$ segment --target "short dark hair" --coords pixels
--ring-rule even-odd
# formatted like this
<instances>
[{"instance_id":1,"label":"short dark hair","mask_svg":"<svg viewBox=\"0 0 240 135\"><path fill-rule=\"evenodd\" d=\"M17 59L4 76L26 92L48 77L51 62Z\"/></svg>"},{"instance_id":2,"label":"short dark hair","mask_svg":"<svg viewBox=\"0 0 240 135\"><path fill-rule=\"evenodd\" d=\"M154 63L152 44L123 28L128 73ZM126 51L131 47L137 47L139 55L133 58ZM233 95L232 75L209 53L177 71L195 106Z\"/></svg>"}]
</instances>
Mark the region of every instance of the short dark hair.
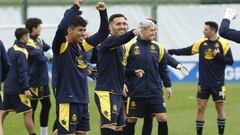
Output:
<instances>
[{"instance_id":1,"label":"short dark hair","mask_svg":"<svg viewBox=\"0 0 240 135\"><path fill-rule=\"evenodd\" d=\"M217 34L218 28L218 24L215 22L211 21L207 21L206 23L205 21L205 25L211 26L209 27L213 29L214 29L214 30Z\"/></svg>"},{"instance_id":2,"label":"short dark hair","mask_svg":"<svg viewBox=\"0 0 240 135\"><path fill-rule=\"evenodd\" d=\"M126 20L128 19L122 14L114 14L110 16L109 21L110 22L112 22L115 18L122 17Z\"/></svg>"},{"instance_id":3,"label":"short dark hair","mask_svg":"<svg viewBox=\"0 0 240 135\"><path fill-rule=\"evenodd\" d=\"M150 21L151 21L156 25L157 25L157 21L153 19L149 18L146 19Z\"/></svg>"},{"instance_id":4,"label":"short dark hair","mask_svg":"<svg viewBox=\"0 0 240 135\"><path fill-rule=\"evenodd\" d=\"M21 39L23 36L29 33L28 29L24 28L17 28L15 31L15 36L17 40Z\"/></svg>"},{"instance_id":5,"label":"short dark hair","mask_svg":"<svg viewBox=\"0 0 240 135\"><path fill-rule=\"evenodd\" d=\"M30 34L32 32L33 28L37 28L41 23L42 25L42 20L38 18L31 18L27 19L27 20L25 24L25 27L29 30Z\"/></svg>"},{"instance_id":6,"label":"short dark hair","mask_svg":"<svg viewBox=\"0 0 240 135\"><path fill-rule=\"evenodd\" d=\"M75 27L79 26L86 27L88 23L83 17L79 16L75 16L70 20L69 27Z\"/></svg>"}]
</instances>

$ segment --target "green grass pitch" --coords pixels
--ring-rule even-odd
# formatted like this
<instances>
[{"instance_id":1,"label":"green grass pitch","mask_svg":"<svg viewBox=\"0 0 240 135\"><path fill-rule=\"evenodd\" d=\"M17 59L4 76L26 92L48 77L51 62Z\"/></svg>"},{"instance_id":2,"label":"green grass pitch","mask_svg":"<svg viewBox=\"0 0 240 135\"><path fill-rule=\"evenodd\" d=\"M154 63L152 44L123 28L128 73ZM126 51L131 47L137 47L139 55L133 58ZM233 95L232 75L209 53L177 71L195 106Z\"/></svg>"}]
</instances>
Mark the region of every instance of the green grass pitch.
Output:
<instances>
[{"instance_id":1,"label":"green grass pitch","mask_svg":"<svg viewBox=\"0 0 240 135\"><path fill-rule=\"evenodd\" d=\"M169 129L170 135L195 135L195 123L196 105L196 101L195 97L196 95L197 85L193 83L174 83L173 87L174 93L172 99L166 102L167 104ZM227 100L225 106L226 114L227 118L226 131L226 135L240 135L240 130L239 126L240 122L240 83L226 83L227 95ZM23 120L23 116L19 114L12 113L5 119L4 127L5 135L15 135L13 134L23 135L27 134L27 133L24 127ZM216 113L215 109L214 104L210 98L207 109L206 116L206 122L204 130L204 135L217 135ZM91 130L90 135L100 135L99 130L99 120L97 108L96 108L93 96L94 88L94 83L89 83L90 99L90 104L91 126ZM51 134L52 126L55 119L55 103L52 95L51 99L52 103L52 107L50 115L49 126L49 134ZM39 104L35 119L36 119L36 130L39 135L39 112L41 105L39 102ZM136 127L136 135L141 135L142 125L142 120L140 119ZM153 135L157 135L157 124L155 119L154 124Z\"/></svg>"}]
</instances>

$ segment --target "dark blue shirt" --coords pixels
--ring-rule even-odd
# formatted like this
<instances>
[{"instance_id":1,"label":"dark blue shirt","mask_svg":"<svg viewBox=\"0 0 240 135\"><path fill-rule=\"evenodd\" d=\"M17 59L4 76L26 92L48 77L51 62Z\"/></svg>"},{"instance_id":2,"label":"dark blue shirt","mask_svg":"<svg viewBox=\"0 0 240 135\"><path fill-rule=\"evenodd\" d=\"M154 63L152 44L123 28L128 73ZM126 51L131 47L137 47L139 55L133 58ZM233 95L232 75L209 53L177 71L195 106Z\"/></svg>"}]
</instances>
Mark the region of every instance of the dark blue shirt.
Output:
<instances>
[{"instance_id":1,"label":"dark blue shirt","mask_svg":"<svg viewBox=\"0 0 240 135\"><path fill-rule=\"evenodd\" d=\"M88 103L89 101L88 91L87 74L87 64L85 60L85 52L86 52L93 48L93 46L96 46L106 39L109 33L108 26L108 19L106 10L104 11L100 11L100 15L101 21L100 27L97 33L85 39L84 39L82 43L69 43L66 39L65 35L70 21L72 17L76 16L79 10L78 5L73 5L68 11L68 12L64 17L59 25L54 38L52 47L54 55L55 62L53 63L56 69L57 78L56 79L56 99L58 103Z\"/></svg>"},{"instance_id":2,"label":"dark blue shirt","mask_svg":"<svg viewBox=\"0 0 240 135\"><path fill-rule=\"evenodd\" d=\"M116 94L121 95L122 95L122 93L124 82L124 77L125 71L124 66L122 62L125 50L123 46L121 46L128 42L135 37L133 30L128 32L121 36L109 36L99 47L97 61L97 66L98 74L96 86L95 90L100 91L109 91Z\"/></svg>"},{"instance_id":3,"label":"dark blue shirt","mask_svg":"<svg viewBox=\"0 0 240 135\"><path fill-rule=\"evenodd\" d=\"M31 87L37 87L47 85L49 82L48 69L47 64L47 58L48 57L44 56L44 52L49 50L50 48L50 46L48 45L41 39L36 36L34 36L30 35L30 39L27 45L31 46L32 47L31 51L39 52L39 56L40 54L43 59L46 59L44 62L40 62L36 59L30 60L29 63L29 68L30 82L29 82ZM46 58L43 58L44 57Z\"/></svg>"},{"instance_id":4,"label":"dark blue shirt","mask_svg":"<svg viewBox=\"0 0 240 135\"><path fill-rule=\"evenodd\" d=\"M163 83L165 87L170 87L171 83L170 79L168 75L167 66L167 61L164 48L161 44L155 41L147 41L140 38L137 39L130 42L125 45L126 51L126 53L124 59L124 65L125 63L127 69L131 69L133 72L133 74L136 69L141 69L145 72L142 78L139 78L134 74L131 75L133 76L127 75L125 80L129 90L129 96L132 97L147 97L160 96L162 95L162 91L161 80L163 80Z\"/></svg>"},{"instance_id":5,"label":"dark blue shirt","mask_svg":"<svg viewBox=\"0 0 240 135\"><path fill-rule=\"evenodd\" d=\"M219 37L216 41L211 41L205 38L199 40L189 47L180 49L172 49L167 51L171 54L180 55L193 55L199 53L199 84L202 85L213 86L220 85L224 85L225 69L226 65L232 65L233 63L233 59L230 47L226 40L223 40L225 39ZM213 51L217 48L221 51L215 56L214 57Z\"/></svg>"},{"instance_id":6,"label":"dark blue shirt","mask_svg":"<svg viewBox=\"0 0 240 135\"><path fill-rule=\"evenodd\" d=\"M25 48L25 44L19 41L15 41L14 45L10 48L9 48L7 53L8 55L11 66L10 70L4 83L4 93L7 94L23 94L25 90L27 90L29 89L29 85L28 66L28 60L29 56L28 52Z\"/></svg>"}]
</instances>

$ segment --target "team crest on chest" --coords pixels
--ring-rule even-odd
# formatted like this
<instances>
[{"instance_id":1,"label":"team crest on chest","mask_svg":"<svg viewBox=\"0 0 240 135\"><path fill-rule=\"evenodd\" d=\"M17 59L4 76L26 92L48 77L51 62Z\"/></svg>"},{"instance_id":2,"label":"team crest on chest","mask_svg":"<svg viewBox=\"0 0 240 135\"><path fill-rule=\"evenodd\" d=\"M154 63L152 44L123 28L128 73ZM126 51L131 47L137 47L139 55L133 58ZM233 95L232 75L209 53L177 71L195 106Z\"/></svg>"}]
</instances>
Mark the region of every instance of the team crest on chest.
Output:
<instances>
[{"instance_id":1,"label":"team crest on chest","mask_svg":"<svg viewBox=\"0 0 240 135\"><path fill-rule=\"evenodd\" d=\"M77 67L82 69L87 68L87 64L86 64L82 55L81 56L77 56L76 59L76 63Z\"/></svg>"},{"instance_id":2,"label":"team crest on chest","mask_svg":"<svg viewBox=\"0 0 240 135\"><path fill-rule=\"evenodd\" d=\"M134 53L133 51L134 55L139 55L140 53L140 47L139 46L135 46L134 49Z\"/></svg>"},{"instance_id":3,"label":"team crest on chest","mask_svg":"<svg viewBox=\"0 0 240 135\"><path fill-rule=\"evenodd\" d=\"M210 60L214 58L214 55L212 49L208 48L210 49L205 50L204 54L204 58Z\"/></svg>"},{"instance_id":4,"label":"team crest on chest","mask_svg":"<svg viewBox=\"0 0 240 135\"><path fill-rule=\"evenodd\" d=\"M151 52L157 53L156 52L156 47L153 45L151 45L150 48Z\"/></svg>"}]
</instances>

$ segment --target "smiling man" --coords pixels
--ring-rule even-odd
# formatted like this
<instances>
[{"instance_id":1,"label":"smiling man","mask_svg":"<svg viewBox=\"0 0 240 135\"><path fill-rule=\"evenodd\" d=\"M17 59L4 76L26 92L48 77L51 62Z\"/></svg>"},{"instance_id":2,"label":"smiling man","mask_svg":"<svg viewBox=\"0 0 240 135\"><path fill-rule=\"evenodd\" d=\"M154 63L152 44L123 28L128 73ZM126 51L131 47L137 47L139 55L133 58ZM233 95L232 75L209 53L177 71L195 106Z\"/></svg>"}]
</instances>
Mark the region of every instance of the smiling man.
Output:
<instances>
[{"instance_id":1,"label":"smiling man","mask_svg":"<svg viewBox=\"0 0 240 135\"><path fill-rule=\"evenodd\" d=\"M108 20L106 8L105 4L102 2L97 2L96 7L99 11L101 20L100 27L97 33L91 36L84 39L87 23L85 19L77 15L79 11L81 0L74 0L74 4L68 11L65 15L58 27L56 34L53 41L53 48L57 78L56 79L56 99L57 105L56 109L58 122L58 134L68 134L87 135L90 129L88 104L89 102L88 90L87 75L87 64L85 60L85 52L89 51L94 47L98 45L107 38L109 33L108 26Z\"/></svg>"}]
</instances>

